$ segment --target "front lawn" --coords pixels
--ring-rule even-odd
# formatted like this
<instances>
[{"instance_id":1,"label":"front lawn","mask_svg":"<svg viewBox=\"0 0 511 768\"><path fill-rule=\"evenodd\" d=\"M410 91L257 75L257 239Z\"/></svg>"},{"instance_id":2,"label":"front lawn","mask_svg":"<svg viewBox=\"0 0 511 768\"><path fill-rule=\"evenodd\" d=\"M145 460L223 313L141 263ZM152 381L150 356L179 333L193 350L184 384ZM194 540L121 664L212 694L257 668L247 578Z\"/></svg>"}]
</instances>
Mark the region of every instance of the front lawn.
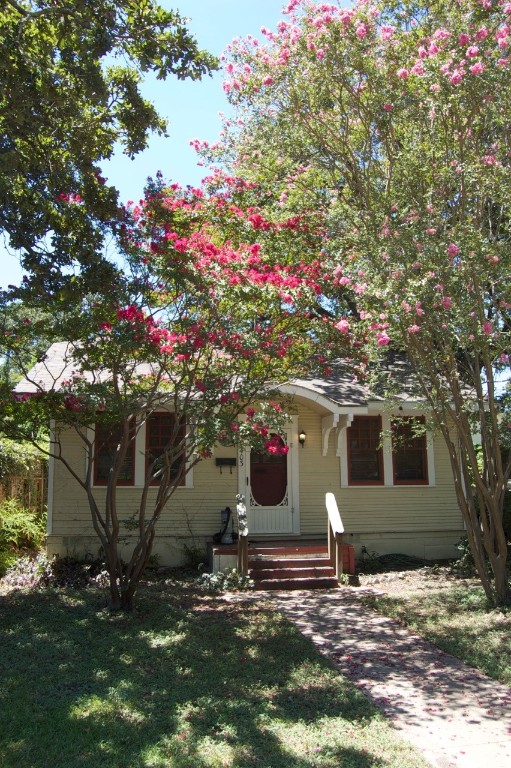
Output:
<instances>
[{"instance_id":1,"label":"front lawn","mask_svg":"<svg viewBox=\"0 0 511 768\"><path fill-rule=\"evenodd\" d=\"M412 574L409 585L405 576L401 582L392 582L392 593L371 595L364 598L366 604L384 614L398 619L438 647L471 665L504 684L511 685L511 610L504 612L489 608L482 588L461 579L441 584L439 580L433 581L425 576L422 581ZM377 590L386 588L384 583L374 585Z\"/></svg>"},{"instance_id":2,"label":"front lawn","mask_svg":"<svg viewBox=\"0 0 511 768\"><path fill-rule=\"evenodd\" d=\"M403 742L364 696L334 670L296 629L279 615L253 604L238 605L198 594L190 587L168 580L143 587L134 615L112 615L104 610L104 596L93 588L13 592L0 598L0 765L4 768L193 768L260 766L264 768L426 768L422 758Z\"/></svg>"}]
</instances>

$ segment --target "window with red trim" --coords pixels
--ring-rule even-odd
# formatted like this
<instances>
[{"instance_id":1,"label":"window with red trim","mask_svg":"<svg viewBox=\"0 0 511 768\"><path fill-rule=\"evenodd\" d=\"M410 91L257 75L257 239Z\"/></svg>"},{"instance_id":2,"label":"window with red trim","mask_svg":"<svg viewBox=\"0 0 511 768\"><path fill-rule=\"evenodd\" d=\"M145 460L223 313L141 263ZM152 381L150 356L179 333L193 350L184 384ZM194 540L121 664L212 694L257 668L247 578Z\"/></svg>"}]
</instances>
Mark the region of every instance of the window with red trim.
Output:
<instances>
[{"instance_id":1,"label":"window with red trim","mask_svg":"<svg viewBox=\"0 0 511 768\"><path fill-rule=\"evenodd\" d=\"M179 485L185 485L185 447L183 443L185 436L185 422L183 418L177 426L175 414L165 411L151 413L146 422L146 473L151 462L160 458L169 447L175 446L175 455L170 454L172 479L179 478ZM157 471L159 462L157 462L152 472ZM152 484L158 485L160 481L156 478Z\"/></svg>"},{"instance_id":2,"label":"window with red trim","mask_svg":"<svg viewBox=\"0 0 511 768\"><path fill-rule=\"evenodd\" d=\"M393 482L397 485L420 484L428 484L427 444L426 435L423 430L424 422L424 417L407 417L392 423L393 449Z\"/></svg>"},{"instance_id":3,"label":"window with red trim","mask_svg":"<svg viewBox=\"0 0 511 768\"><path fill-rule=\"evenodd\" d=\"M110 474L117 449L122 437L122 426L98 422L95 426L94 455L94 485L106 485ZM118 476L118 485L134 485L135 445L135 439L134 430L132 430L126 456Z\"/></svg>"},{"instance_id":4,"label":"window with red trim","mask_svg":"<svg viewBox=\"0 0 511 768\"><path fill-rule=\"evenodd\" d=\"M382 424L380 416L355 416L347 431L348 447L348 481L350 485L383 485L383 457L381 443Z\"/></svg>"}]
</instances>

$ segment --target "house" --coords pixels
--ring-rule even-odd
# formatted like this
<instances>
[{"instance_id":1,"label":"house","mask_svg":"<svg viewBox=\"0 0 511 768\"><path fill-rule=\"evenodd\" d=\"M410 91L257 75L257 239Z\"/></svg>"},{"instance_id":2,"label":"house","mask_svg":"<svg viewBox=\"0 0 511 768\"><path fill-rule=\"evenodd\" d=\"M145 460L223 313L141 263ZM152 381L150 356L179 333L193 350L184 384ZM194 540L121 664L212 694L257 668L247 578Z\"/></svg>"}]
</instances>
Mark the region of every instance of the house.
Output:
<instances>
[{"instance_id":1,"label":"house","mask_svg":"<svg viewBox=\"0 0 511 768\"><path fill-rule=\"evenodd\" d=\"M234 508L239 492L246 497L250 541L326 541L327 527L325 492L334 493L345 529L345 542L353 545L357 557L364 549L370 553L403 553L431 560L456 556L455 544L465 532L457 503L447 450L441 437L429 432L413 435L414 419L429 425L423 408L404 391L392 404L372 395L342 366L336 367L328 379L311 378L292 381L279 387L282 394L291 397L295 412L280 439L288 446L288 454L270 455L221 446L184 476L159 522L154 551L161 564L176 565L186 560L186 550L205 546L221 528L221 511L227 506ZM48 555L97 555L98 543L93 530L86 495L60 461L50 460L48 484ZM118 499L126 525L123 536L130 537L128 522L138 510L138 492L144 477L146 453L163 443L173 416L164 410L154 413L139 432L117 489ZM36 367L30 379L52 385L63 374L62 345L54 345L44 363ZM71 430L62 437L62 447L68 461L79 473L85 469L83 446ZM108 450L108 440L97 439L93 490L99 500L106 493L102 451ZM15 388L20 397L35 391L34 384L24 381Z\"/></svg>"}]
</instances>

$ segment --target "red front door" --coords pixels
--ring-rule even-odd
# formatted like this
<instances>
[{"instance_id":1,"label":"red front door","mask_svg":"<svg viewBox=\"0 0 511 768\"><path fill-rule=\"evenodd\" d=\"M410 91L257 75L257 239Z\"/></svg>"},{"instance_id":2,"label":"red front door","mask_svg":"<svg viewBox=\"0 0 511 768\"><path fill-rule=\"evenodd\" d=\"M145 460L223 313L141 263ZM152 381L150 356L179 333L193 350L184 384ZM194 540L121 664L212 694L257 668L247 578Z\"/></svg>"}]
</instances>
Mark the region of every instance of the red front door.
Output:
<instances>
[{"instance_id":1,"label":"red front door","mask_svg":"<svg viewBox=\"0 0 511 768\"><path fill-rule=\"evenodd\" d=\"M287 455L277 455L251 452L250 459L250 483L253 501L258 505L266 507L278 506L285 498L288 484L287 467ZM280 437L282 446L285 442Z\"/></svg>"}]
</instances>

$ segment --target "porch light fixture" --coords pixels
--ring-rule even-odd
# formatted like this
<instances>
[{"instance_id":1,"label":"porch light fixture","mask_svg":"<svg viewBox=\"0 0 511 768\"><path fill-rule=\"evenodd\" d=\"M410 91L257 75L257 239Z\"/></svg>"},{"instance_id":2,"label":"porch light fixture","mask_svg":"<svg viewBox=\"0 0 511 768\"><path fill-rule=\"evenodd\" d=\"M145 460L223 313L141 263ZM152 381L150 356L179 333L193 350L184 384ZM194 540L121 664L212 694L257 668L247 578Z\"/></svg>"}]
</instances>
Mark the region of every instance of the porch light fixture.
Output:
<instances>
[{"instance_id":1,"label":"porch light fixture","mask_svg":"<svg viewBox=\"0 0 511 768\"><path fill-rule=\"evenodd\" d=\"M301 430L298 436L299 443L300 443L303 449L307 436L306 432L303 430Z\"/></svg>"}]
</instances>

